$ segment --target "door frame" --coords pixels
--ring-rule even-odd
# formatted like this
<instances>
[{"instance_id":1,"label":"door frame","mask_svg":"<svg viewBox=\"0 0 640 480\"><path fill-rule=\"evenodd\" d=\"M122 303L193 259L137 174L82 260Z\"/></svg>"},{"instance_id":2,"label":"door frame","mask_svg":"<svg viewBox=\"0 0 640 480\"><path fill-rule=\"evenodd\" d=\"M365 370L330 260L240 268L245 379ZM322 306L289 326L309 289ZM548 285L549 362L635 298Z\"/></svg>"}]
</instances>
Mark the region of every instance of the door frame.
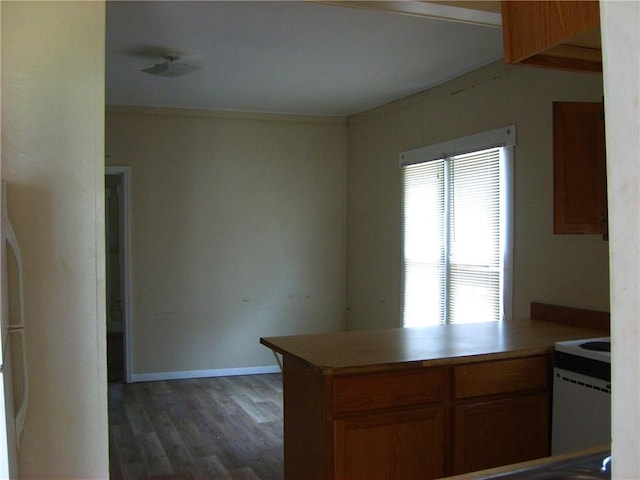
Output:
<instances>
[{"instance_id":1,"label":"door frame","mask_svg":"<svg viewBox=\"0 0 640 480\"><path fill-rule=\"evenodd\" d=\"M124 294L125 298L123 308L124 356L124 378L126 383L132 383L132 366L131 351L132 339L131 318L131 242L131 190L130 167L126 166L105 166L105 176L122 174L123 184L122 183L123 203L122 209L123 217L121 221L123 229L123 250L122 254L124 266L122 275Z\"/></svg>"}]
</instances>

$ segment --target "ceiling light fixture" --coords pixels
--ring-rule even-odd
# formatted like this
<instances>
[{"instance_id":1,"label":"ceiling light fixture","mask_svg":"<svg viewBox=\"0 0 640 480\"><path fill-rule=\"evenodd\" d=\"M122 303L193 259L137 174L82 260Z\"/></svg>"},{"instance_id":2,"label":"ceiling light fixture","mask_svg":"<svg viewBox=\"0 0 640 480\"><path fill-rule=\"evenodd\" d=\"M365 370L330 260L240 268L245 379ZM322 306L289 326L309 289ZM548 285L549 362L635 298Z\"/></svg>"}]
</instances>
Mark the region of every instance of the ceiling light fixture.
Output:
<instances>
[{"instance_id":1,"label":"ceiling light fixture","mask_svg":"<svg viewBox=\"0 0 640 480\"><path fill-rule=\"evenodd\" d=\"M179 58L178 54L168 53L163 56L166 61L162 63L155 64L154 66L144 69L141 71L154 75L164 77L177 77L185 75L201 68L200 66L196 66L183 63L176 63Z\"/></svg>"}]
</instances>

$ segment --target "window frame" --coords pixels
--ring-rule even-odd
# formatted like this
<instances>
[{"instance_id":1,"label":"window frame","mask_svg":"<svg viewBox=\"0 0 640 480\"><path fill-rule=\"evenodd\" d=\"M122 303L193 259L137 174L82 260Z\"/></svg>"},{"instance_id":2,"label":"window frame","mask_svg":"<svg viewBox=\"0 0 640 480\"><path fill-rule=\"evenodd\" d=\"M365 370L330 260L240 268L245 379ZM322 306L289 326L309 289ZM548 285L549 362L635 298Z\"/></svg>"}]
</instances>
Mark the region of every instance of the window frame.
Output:
<instances>
[{"instance_id":1,"label":"window frame","mask_svg":"<svg viewBox=\"0 0 640 480\"><path fill-rule=\"evenodd\" d=\"M507 126L407 151L400 153L399 164L400 168L415 164L444 159L492 148L500 147L501 174L500 181L501 195L504 199L503 226L501 230L501 239L503 243L501 281L500 287L502 296L501 301L502 318L498 321L508 321L512 320L513 302L513 215L515 198L513 184L514 158L514 147L516 143L516 125ZM405 299L405 230L404 226L405 216L403 203L401 217L403 226L401 234L401 277L400 326L405 327L404 315ZM400 174L400 179L402 193L404 197L404 175Z\"/></svg>"}]
</instances>

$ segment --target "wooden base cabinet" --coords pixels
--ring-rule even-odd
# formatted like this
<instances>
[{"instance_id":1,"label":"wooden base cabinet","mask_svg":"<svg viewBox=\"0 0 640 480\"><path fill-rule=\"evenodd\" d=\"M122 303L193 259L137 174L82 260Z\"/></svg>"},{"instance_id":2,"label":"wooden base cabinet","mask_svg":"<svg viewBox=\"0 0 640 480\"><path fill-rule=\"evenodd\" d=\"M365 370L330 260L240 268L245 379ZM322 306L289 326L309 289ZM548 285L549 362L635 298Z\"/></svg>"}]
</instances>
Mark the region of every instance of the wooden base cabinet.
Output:
<instances>
[{"instance_id":1,"label":"wooden base cabinet","mask_svg":"<svg viewBox=\"0 0 640 480\"><path fill-rule=\"evenodd\" d=\"M419 364L405 368L389 365L361 373L341 373L312 366L296 358L284 355L283 372L284 402L284 443L285 479L290 480L377 480L427 480L547 456L549 448L549 413L550 357L546 355L461 364L423 367Z\"/></svg>"},{"instance_id":2,"label":"wooden base cabinet","mask_svg":"<svg viewBox=\"0 0 640 480\"><path fill-rule=\"evenodd\" d=\"M422 408L398 412L389 412L349 417L335 421L335 456L336 478L347 479L381 479L389 480L430 479L439 478L445 475L445 408Z\"/></svg>"},{"instance_id":3,"label":"wooden base cabinet","mask_svg":"<svg viewBox=\"0 0 640 480\"><path fill-rule=\"evenodd\" d=\"M459 474L547 456L549 452L549 427L550 397L549 392L552 364L549 356L533 356L505 360L474 363L453 367L454 400L454 473Z\"/></svg>"},{"instance_id":4,"label":"wooden base cabinet","mask_svg":"<svg viewBox=\"0 0 640 480\"><path fill-rule=\"evenodd\" d=\"M454 427L455 433L454 456L455 460L454 471L455 475L547 456L549 447L548 437L549 399L546 393L459 406L454 408Z\"/></svg>"}]
</instances>

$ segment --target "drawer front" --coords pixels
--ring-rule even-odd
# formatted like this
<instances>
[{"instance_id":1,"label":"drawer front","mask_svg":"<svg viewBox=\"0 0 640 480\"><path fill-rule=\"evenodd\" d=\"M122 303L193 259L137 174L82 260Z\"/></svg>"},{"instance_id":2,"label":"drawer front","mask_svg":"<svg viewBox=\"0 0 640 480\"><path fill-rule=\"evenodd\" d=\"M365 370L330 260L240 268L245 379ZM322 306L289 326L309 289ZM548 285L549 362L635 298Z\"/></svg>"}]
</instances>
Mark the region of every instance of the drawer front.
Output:
<instances>
[{"instance_id":1,"label":"drawer front","mask_svg":"<svg viewBox=\"0 0 640 480\"><path fill-rule=\"evenodd\" d=\"M549 380L549 361L547 356L532 357L472 364L454 367L454 386L455 398L459 399L504 393L512 393L520 391L528 391L547 388Z\"/></svg>"},{"instance_id":2,"label":"drawer front","mask_svg":"<svg viewBox=\"0 0 640 480\"><path fill-rule=\"evenodd\" d=\"M397 371L387 373L345 376L338 376L334 378L334 409L335 413L356 412L392 407L426 404L443 401L446 394L446 381L445 370L440 368L430 368L426 369L414 370L409 372Z\"/></svg>"}]
</instances>

